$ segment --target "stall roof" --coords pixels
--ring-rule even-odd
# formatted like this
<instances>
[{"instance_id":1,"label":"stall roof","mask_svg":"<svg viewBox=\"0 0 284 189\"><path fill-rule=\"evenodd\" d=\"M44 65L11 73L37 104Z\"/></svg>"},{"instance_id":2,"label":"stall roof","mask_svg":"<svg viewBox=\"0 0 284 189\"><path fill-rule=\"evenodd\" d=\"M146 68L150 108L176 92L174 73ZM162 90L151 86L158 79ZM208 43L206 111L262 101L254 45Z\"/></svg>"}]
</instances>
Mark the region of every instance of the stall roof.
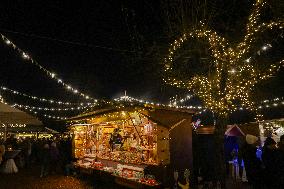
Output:
<instances>
[{"instance_id":1,"label":"stall roof","mask_svg":"<svg viewBox=\"0 0 284 189\"><path fill-rule=\"evenodd\" d=\"M104 109L101 109L90 112L85 113L81 114L78 115L68 119L67 121L80 120L85 119L96 116L103 114L110 113L118 110L116 109L118 108L108 108Z\"/></svg>"},{"instance_id":2,"label":"stall roof","mask_svg":"<svg viewBox=\"0 0 284 189\"><path fill-rule=\"evenodd\" d=\"M245 136L245 133L236 125L228 125L227 128L228 128L225 133L226 136Z\"/></svg>"},{"instance_id":3,"label":"stall roof","mask_svg":"<svg viewBox=\"0 0 284 189\"><path fill-rule=\"evenodd\" d=\"M259 124L256 122L252 122L250 123L242 124L238 125L238 126L244 134L248 134L256 136L259 136L260 135Z\"/></svg>"},{"instance_id":4,"label":"stall roof","mask_svg":"<svg viewBox=\"0 0 284 189\"><path fill-rule=\"evenodd\" d=\"M23 124L38 125L42 125L42 122L37 119L37 118L18 109L10 106L7 104L0 102L0 123L9 124Z\"/></svg>"},{"instance_id":5,"label":"stall roof","mask_svg":"<svg viewBox=\"0 0 284 189\"><path fill-rule=\"evenodd\" d=\"M151 120L159 124L168 128L170 128L170 127L184 119L188 119L190 115L190 120L191 118L191 116L195 113L191 111L178 111L174 109L155 109L153 110L147 111L144 113L143 111L143 114L149 118Z\"/></svg>"},{"instance_id":6,"label":"stall roof","mask_svg":"<svg viewBox=\"0 0 284 189\"><path fill-rule=\"evenodd\" d=\"M195 114L195 111L186 109L166 108L159 108L147 107L131 106L133 107L129 107L117 108L116 107L105 109L101 109L94 111L82 114L81 114L70 119L69 120L69 121L82 120L95 117L104 114L116 112L121 111L134 111L140 108L144 110L140 113L147 117L154 122L158 123L162 126L169 128L176 123L182 120L190 117L190 120L193 114Z\"/></svg>"}]
</instances>

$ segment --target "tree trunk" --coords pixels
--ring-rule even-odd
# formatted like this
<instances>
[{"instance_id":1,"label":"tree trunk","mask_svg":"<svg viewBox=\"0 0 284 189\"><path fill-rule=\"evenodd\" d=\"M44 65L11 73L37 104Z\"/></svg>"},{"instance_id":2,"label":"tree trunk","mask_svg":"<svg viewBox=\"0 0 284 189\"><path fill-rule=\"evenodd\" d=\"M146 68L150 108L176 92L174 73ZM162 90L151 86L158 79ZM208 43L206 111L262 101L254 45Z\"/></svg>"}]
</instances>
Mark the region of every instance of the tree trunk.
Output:
<instances>
[{"instance_id":1,"label":"tree trunk","mask_svg":"<svg viewBox=\"0 0 284 189\"><path fill-rule=\"evenodd\" d=\"M216 152L215 159L216 164L215 168L216 178L217 184L218 182L220 183L222 188L226 188L226 166L224 148L224 134L226 130L228 122L228 117L226 116L217 116L216 119L215 141L215 148Z\"/></svg>"}]
</instances>

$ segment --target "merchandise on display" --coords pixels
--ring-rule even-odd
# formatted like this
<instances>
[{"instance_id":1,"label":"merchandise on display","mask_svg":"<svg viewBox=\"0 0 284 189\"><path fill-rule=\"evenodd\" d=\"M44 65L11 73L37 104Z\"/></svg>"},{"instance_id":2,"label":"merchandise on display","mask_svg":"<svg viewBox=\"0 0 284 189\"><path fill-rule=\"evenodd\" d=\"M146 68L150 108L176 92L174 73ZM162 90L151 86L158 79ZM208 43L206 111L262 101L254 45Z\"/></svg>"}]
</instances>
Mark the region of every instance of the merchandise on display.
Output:
<instances>
[{"instance_id":1,"label":"merchandise on display","mask_svg":"<svg viewBox=\"0 0 284 189\"><path fill-rule=\"evenodd\" d=\"M151 176L144 176L144 170L146 166L157 166L160 164L165 164L169 162L169 141L167 140L169 137L169 131L165 128L152 121L140 112L138 111L129 112L123 111L117 112L106 114L89 119L88 123L84 125L74 125L70 128L74 135L74 154L76 158L78 158L77 166L85 168L94 169L108 172L115 176L120 177L150 185L156 185L159 183Z\"/></svg>"}]
</instances>

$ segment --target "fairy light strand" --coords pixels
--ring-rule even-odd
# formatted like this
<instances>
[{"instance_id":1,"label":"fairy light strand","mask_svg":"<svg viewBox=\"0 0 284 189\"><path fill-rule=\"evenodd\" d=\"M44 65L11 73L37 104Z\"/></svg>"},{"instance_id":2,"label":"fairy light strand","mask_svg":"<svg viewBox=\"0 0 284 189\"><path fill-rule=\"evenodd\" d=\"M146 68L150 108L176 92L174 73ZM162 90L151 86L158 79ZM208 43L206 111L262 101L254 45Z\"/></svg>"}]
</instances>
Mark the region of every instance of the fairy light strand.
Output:
<instances>
[{"instance_id":1,"label":"fairy light strand","mask_svg":"<svg viewBox=\"0 0 284 189\"><path fill-rule=\"evenodd\" d=\"M67 108L62 108L46 107L30 106L29 105L17 104L17 103L13 105L13 107L17 107L29 109L40 111L77 111L84 110L91 107L93 106L82 106Z\"/></svg>"},{"instance_id":2,"label":"fairy light strand","mask_svg":"<svg viewBox=\"0 0 284 189\"><path fill-rule=\"evenodd\" d=\"M45 117L46 118L58 120L65 120L69 118L65 117L57 116L46 114L42 114L41 116ZM37 111L33 111L35 110L29 108L25 108L24 111L28 111L33 114L37 117L38 117L40 116ZM3 103L12 107L14 107L12 104L12 106L10 105L3 99Z\"/></svg>"},{"instance_id":3,"label":"fairy light strand","mask_svg":"<svg viewBox=\"0 0 284 189\"><path fill-rule=\"evenodd\" d=\"M17 95L25 97L42 102L44 102L52 104L64 105L71 106L75 105L86 106L92 106L96 104L97 104L97 100L96 99L94 103L82 103L84 102L78 103L70 102L60 101L52 99L38 97L36 96L32 96L24 93L18 92L20 91L13 90L3 86L1 86L0 89L1 91L8 92L14 95Z\"/></svg>"},{"instance_id":4,"label":"fairy light strand","mask_svg":"<svg viewBox=\"0 0 284 189\"><path fill-rule=\"evenodd\" d=\"M91 100L97 100L81 92L77 89L73 87L69 84L65 83L63 80L58 77L56 73L50 71L41 65L28 54L18 47L10 40L7 37L0 33L2 41L8 46L13 48L14 50L18 52L25 61L23 62L30 62L44 72L49 78L54 80L59 84L69 91L73 92L73 94L83 97L84 99Z\"/></svg>"},{"instance_id":5,"label":"fairy light strand","mask_svg":"<svg viewBox=\"0 0 284 189\"><path fill-rule=\"evenodd\" d=\"M35 111L32 109L25 108L25 110L30 112L36 116L39 117L41 116L49 119L60 120L65 120L69 118L67 117L58 116L47 114L41 114L39 115L37 111Z\"/></svg>"},{"instance_id":6,"label":"fairy light strand","mask_svg":"<svg viewBox=\"0 0 284 189\"><path fill-rule=\"evenodd\" d=\"M175 105L170 103L168 104L158 103L146 100L135 98L125 95L123 96L122 96L118 98L114 99L114 101L119 102L129 102L133 103L134 102L142 104L148 106L146 105L151 105L161 107L167 107L181 109L201 109L204 107L200 106L183 106Z\"/></svg>"},{"instance_id":7,"label":"fairy light strand","mask_svg":"<svg viewBox=\"0 0 284 189\"><path fill-rule=\"evenodd\" d=\"M187 95L186 97L179 99L177 99L177 96L175 96L171 98L170 97L170 101L169 104L173 106L177 106L178 104L182 104L192 99L193 97L193 95Z\"/></svg>"}]
</instances>

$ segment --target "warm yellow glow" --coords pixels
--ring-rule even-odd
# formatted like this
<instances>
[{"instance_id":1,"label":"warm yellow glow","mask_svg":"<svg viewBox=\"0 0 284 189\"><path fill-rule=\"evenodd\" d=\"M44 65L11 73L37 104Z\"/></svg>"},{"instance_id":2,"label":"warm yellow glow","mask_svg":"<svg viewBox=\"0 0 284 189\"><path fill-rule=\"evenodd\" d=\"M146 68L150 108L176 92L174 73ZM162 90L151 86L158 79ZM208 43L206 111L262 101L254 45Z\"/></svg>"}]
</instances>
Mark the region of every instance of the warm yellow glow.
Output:
<instances>
[{"instance_id":1,"label":"warm yellow glow","mask_svg":"<svg viewBox=\"0 0 284 189\"><path fill-rule=\"evenodd\" d=\"M166 77L163 79L165 83L181 88L185 88L194 92L203 102L206 108L210 109L211 111L225 115L238 109L238 108L235 102L236 100L240 106L247 109L253 110L257 109L254 103L250 99L250 95L253 88L257 83L268 78L270 76L279 70L284 63L284 59L270 66L266 71L259 70L255 65L251 64L251 57L248 58L252 44L255 40L257 35L265 30L282 29L284 25L282 22L259 23L260 12L262 7L267 3L264 1L257 1L254 5L251 15L249 16L246 28L246 34L243 39L236 47L232 45L224 38L220 36L214 31L207 28L201 23L200 27L188 33L183 34L180 38L174 41L169 48L168 56L164 60L164 62ZM191 38L200 39L206 39L210 47L211 57L214 63L216 70L213 74L212 72L209 78L202 76L195 76L189 81L178 79L174 76L173 69L173 61L175 53L183 44L185 41ZM265 44L261 49L261 51L266 51L267 49L273 47L269 44Z\"/></svg>"}]
</instances>

